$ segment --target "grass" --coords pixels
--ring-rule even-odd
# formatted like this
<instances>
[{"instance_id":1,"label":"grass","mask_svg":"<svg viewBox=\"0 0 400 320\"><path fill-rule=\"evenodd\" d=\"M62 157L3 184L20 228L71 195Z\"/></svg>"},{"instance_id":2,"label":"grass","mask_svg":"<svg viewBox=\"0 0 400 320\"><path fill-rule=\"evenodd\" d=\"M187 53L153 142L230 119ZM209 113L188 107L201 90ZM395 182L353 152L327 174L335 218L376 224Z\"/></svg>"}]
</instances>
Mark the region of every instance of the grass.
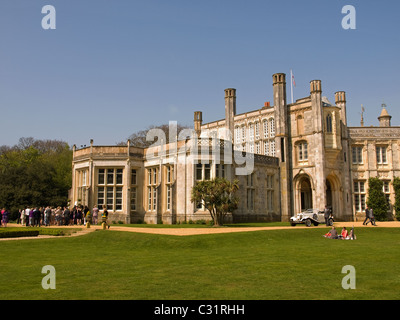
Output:
<instances>
[{"instance_id":1,"label":"grass","mask_svg":"<svg viewBox=\"0 0 400 320\"><path fill-rule=\"evenodd\" d=\"M65 237L53 239L6 241L1 242L0 259L0 299L77 299L81 300L96 299L152 299L192 300L203 299L250 299L254 300L283 299L400 299L400 253L398 249L400 242L400 229L379 228L357 228L357 241L332 240L321 237L329 228L260 231L183 237L102 230L78 237ZM44 290L41 286L43 275L40 270L46 265L53 265L56 270L56 290ZM344 275L341 271L344 265L353 265L356 270L356 290L344 290L340 284Z\"/></svg>"}]
</instances>

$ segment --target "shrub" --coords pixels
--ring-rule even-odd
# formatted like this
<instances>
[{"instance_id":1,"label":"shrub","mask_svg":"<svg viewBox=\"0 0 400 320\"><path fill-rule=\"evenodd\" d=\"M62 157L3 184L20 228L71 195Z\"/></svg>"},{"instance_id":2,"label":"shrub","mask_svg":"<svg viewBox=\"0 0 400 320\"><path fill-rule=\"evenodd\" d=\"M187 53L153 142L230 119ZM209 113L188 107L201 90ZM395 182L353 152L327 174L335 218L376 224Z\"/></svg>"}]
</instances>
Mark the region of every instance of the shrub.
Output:
<instances>
[{"instance_id":1,"label":"shrub","mask_svg":"<svg viewBox=\"0 0 400 320\"><path fill-rule=\"evenodd\" d=\"M1 231L0 234L0 238L6 238L25 237L29 237L38 236L40 232L37 230L12 230L8 231Z\"/></svg>"},{"instance_id":2,"label":"shrub","mask_svg":"<svg viewBox=\"0 0 400 320\"><path fill-rule=\"evenodd\" d=\"M369 178L368 183L369 186L367 203L368 207L372 208L376 220L383 221L387 220L389 206L383 191L383 181L378 178Z\"/></svg>"}]
</instances>

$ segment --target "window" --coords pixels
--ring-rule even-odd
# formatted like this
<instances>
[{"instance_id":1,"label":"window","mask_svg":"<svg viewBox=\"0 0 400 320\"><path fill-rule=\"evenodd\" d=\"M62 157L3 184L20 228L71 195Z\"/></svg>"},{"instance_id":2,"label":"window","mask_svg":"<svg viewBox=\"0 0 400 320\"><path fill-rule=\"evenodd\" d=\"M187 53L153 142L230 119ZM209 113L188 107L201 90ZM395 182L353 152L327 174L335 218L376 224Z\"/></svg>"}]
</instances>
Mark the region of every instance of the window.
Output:
<instances>
[{"instance_id":1,"label":"window","mask_svg":"<svg viewBox=\"0 0 400 320\"><path fill-rule=\"evenodd\" d=\"M270 156L275 157L275 142L273 139L270 143Z\"/></svg>"},{"instance_id":2,"label":"window","mask_svg":"<svg viewBox=\"0 0 400 320\"><path fill-rule=\"evenodd\" d=\"M98 207L100 210L102 209L104 204L105 204L105 198L104 189L106 188L102 187L98 187L97 198Z\"/></svg>"},{"instance_id":3,"label":"window","mask_svg":"<svg viewBox=\"0 0 400 320\"><path fill-rule=\"evenodd\" d=\"M114 169L107 169L107 184L114 184Z\"/></svg>"},{"instance_id":4,"label":"window","mask_svg":"<svg viewBox=\"0 0 400 320\"><path fill-rule=\"evenodd\" d=\"M116 172L116 184L123 184L123 174L122 176L123 169L117 169Z\"/></svg>"},{"instance_id":5,"label":"window","mask_svg":"<svg viewBox=\"0 0 400 320\"><path fill-rule=\"evenodd\" d=\"M159 168L156 167L152 168L148 168L147 171L147 210L150 211L156 211L157 207L157 173L158 169Z\"/></svg>"},{"instance_id":6,"label":"window","mask_svg":"<svg viewBox=\"0 0 400 320\"><path fill-rule=\"evenodd\" d=\"M105 175L104 177L105 173L105 169L99 169L98 172L98 183L99 185L103 185L105 180L104 179Z\"/></svg>"},{"instance_id":7,"label":"window","mask_svg":"<svg viewBox=\"0 0 400 320\"><path fill-rule=\"evenodd\" d=\"M256 154L260 154L261 152L260 142L256 142Z\"/></svg>"},{"instance_id":8,"label":"window","mask_svg":"<svg viewBox=\"0 0 400 320\"><path fill-rule=\"evenodd\" d=\"M269 156L269 141L264 141L264 155Z\"/></svg>"},{"instance_id":9,"label":"window","mask_svg":"<svg viewBox=\"0 0 400 320\"><path fill-rule=\"evenodd\" d=\"M136 187L132 187L131 190L131 209L132 211L136 211L137 209L137 189Z\"/></svg>"},{"instance_id":10,"label":"window","mask_svg":"<svg viewBox=\"0 0 400 320\"><path fill-rule=\"evenodd\" d=\"M246 138L246 130L244 124L241 128L242 134L242 142L245 142Z\"/></svg>"},{"instance_id":11,"label":"window","mask_svg":"<svg viewBox=\"0 0 400 320\"><path fill-rule=\"evenodd\" d=\"M166 210L169 211L171 210L172 206L172 191L173 173L173 166L171 165L167 165L166 168Z\"/></svg>"},{"instance_id":12,"label":"window","mask_svg":"<svg viewBox=\"0 0 400 320\"><path fill-rule=\"evenodd\" d=\"M273 211L274 209L274 175L267 175L267 183L266 187L267 191L267 210L269 211Z\"/></svg>"},{"instance_id":13,"label":"window","mask_svg":"<svg viewBox=\"0 0 400 320\"><path fill-rule=\"evenodd\" d=\"M250 141L254 141L254 125L252 122L249 126L249 139Z\"/></svg>"},{"instance_id":14,"label":"window","mask_svg":"<svg viewBox=\"0 0 400 320\"><path fill-rule=\"evenodd\" d=\"M355 164L362 164L363 162L362 151L363 147L359 146L355 146L353 147L352 148L352 163Z\"/></svg>"},{"instance_id":15,"label":"window","mask_svg":"<svg viewBox=\"0 0 400 320\"><path fill-rule=\"evenodd\" d=\"M383 193L385 194L386 200L389 204L390 202L390 189L389 182L388 180L384 180L383 183Z\"/></svg>"},{"instance_id":16,"label":"window","mask_svg":"<svg viewBox=\"0 0 400 320\"><path fill-rule=\"evenodd\" d=\"M254 209L254 202L255 198L254 197L255 193L254 182L254 173L251 173L247 175L247 210L253 211Z\"/></svg>"},{"instance_id":17,"label":"window","mask_svg":"<svg viewBox=\"0 0 400 320\"><path fill-rule=\"evenodd\" d=\"M331 114L328 114L326 118L326 132L331 133L332 133L332 118Z\"/></svg>"},{"instance_id":18,"label":"window","mask_svg":"<svg viewBox=\"0 0 400 320\"><path fill-rule=\"evenodd\" d=\"M132 169L131 172L131 195L130 193L131 199L131 210L136 212L137 208L137 171L136 169Z\"/></svg>"},{"instance_id":19,"label":"window","mask_svg":"<svg viewBox=\"0 0 400 320\"><path fill-rule=\"evenodd\" d=\"M225 178L225 171L226 169L224 164L216 164L216 177Z\"/></svg>"},{"instance_id":20,"label":"window","mask_svg":"<svg viewBox=\"0 0 400 320\"><path fill-rule=\"evenodd\" d=\"M249 144L249 151L250 153L254 153L254 143L252 142L250 143Z\"/></svg>"},{"instance_id":21,"label":"window","mask_svg":"<svg viewBox=\"0 0 400 320\"><path fill-rule=\"evenodd\" d=\"M116 187L115 192L115 210L122 210L122 187Z\"/></svg>"},{"instance_id":22,"label":"window","mask_svg":"<svg viewBox=\"0 0 400 320\"><path fill-rule=\"evenodd\" d=\"M269 120L270 128L270 137L275 137L275 125L274 118L272 118Z\"/></svg>"},{"instance_id":23,"label":"window","mask_svg":"<svg viewBox=\"0 0 400 320\"><path fill-rule=\"evenodd\" d=\"M260 124L261 123L257 122L255 124L255 137L257 141L260 137Z\"/></svg>"},{"instance_id":24,"label":"window","mask_svg":"<svg viewBox=\"0 0 400 320\"><path fill-rule=\"evenodd\" d=\"M211 176L211 165L209 164L205 164L200 163L196 164L196 180L200 181L203 180L210 180Z\"/></svg>"},{"instance_id":25,"label":"window","mask_svg":"<svg viewBox=\"0 0 400 320\"><path fill-rule=\"evenodd\" d=\"M298 147L298 160L300 161L304 161L308 160L308 146L307 142L302 142L297 145Z\"/></svg>"},{"instance_id":26,"label":"window","mask_svg":"<svg viewBox=\"0 0 400 320\"><path fill-rule=\"evenodd\" d=\"M235 127L235 144L236 144L240 143L241 139L241 132L239 127Z\"/></svg>"},{"instance_id":27,"label":"window","mask_svg":"<svg viewBox=\"0 0 400 320\"><path fill-rule=\"evenodd\" d=\"M386 156L387 148L385 147L381 147L377 146L376 148L376 152L377 162L379 164L383 164L387 163L387 160Z\"/></svg>"},{"instance_id":28,"label":"window","mask_svg":"<svg viewBox=\"0 0 400 320\"><path fill-rule=\"evenodd\" d=\"M82 170L77 170L75 179L76 183L76 199L82 203L80 204L87 205L88 203L87 194L88 174L88 170L84 169Z\"/></svg>"},{"instance_id":29,"label":"window","mask_svg":"<svg viewBox=\"0 0 400 320\"><path fill-rule=\"evenodd\" d=\"M265 120L263 122L263 127L264 137L265 139L268 138L269 135L268 122L269 121Z\"/></svg>"},{"instance_id":30,"label":"window","mask_svg":"<svg viewBox=\"0 0 400 320\"><path fill-rule=\"evenodd\" d=\"M123 168L108 168L106 169L98 169L97 174L98 187L97 188L97 204L100 210L105 204L108 211L121 211L123 208Z\"/></svg>"},{"instance_id":31,"label":"window","mask_svg":"<svg viewBox=\"0 0 400 320\"><path fill-rule=\"evenodd\" d=\"M209 164L205 164L199 163L197 164L196 165L196 181L209 180L210 180L211 176L211 165ZM201 202L197 202L196 205L196 209L201 210L201 209L205 210Z\"/></svg>"},{"instance_id":32,"label":"window","mask_svg":"<svg viewBox=\"0 0 400 320\"><path fill-rule=\"evenodd\" d=\"M365 184L365 182L363 181L354 181L354 198L355 208L356 212L361 212L365 211L366 205L365 206L366 201Z\"/></svg>"}]
</instances>

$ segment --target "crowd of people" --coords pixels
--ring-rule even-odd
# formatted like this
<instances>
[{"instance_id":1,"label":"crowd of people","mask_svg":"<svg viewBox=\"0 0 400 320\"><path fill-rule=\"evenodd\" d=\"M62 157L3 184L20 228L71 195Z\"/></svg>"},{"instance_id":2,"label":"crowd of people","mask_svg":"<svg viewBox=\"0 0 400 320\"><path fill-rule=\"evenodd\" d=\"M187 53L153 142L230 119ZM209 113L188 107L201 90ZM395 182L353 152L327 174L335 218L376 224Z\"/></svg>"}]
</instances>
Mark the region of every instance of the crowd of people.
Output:
<instances>
[{"instance_id":1,"label":"crowd of people","mask_svg":"<svg viewBox=\"0 0 400 320\"><path fill-rule=\"evenodd\" d=\"M77 205L71 209L68 207L49 207L51 206L43 207L37 207L20 209L17 218L17 224L22 224L20 225L30 227L53 226L62 226L85 225L88 223L96 225L100 222L104 222L110 227L107 221L108 213L106 206L103 207L103 212L100 213L100 211L96 205L91 210L86 206ZM3 227L6 227L9 220L9 212L5 209L1 210L1 215L0 219Z\"/></svg>"}]
</instances>

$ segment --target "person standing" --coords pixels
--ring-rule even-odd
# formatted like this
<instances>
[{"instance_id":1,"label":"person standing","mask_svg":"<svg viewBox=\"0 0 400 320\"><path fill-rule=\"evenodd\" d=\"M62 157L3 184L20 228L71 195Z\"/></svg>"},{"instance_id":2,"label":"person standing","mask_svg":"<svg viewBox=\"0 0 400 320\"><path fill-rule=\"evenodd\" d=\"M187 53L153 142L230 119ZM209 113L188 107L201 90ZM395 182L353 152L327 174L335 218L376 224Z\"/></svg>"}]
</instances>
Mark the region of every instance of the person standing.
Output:
<instances>
[{"instance_id":1,"label":"person standing","mask_svg":"<svg viewBox=\"0 0 400 320\"><path fill-rule=\"evenodd\" d=\"M106 223L104 224L108 226L108 230L110 228L110 224L109 226L107 219L108 221L108 215L107 206L105 205L103 205L102 221L102 223Z\"/></svg>"},{"instance_id":2,"label":"person standing","mask_svg":"<svg viewBox=\"0 0 400 320\"><path fill-rule=\"evenodd\" d=\"M82 223L82 210L81 206L78 206L75 214L76 218L76 223L77 225L81 225Z\"/></svg>"},{"instance_id":3,"label":"person standing","mask_svg":"<svg viewBox=\"0 0 400 320\"><path fill-rule=\"evenodd\" d=\"M2 220L1 220L3 227L7 227L8 219L9 219L9 215L8 211L4 208L1 213L2 213Z\"/></svg>"},{"instance_id":4,"label":"person standing","mask_svg":"<svg viewBox=\"0 0 400 320\"><path fill-rule=\"evenodd\" d=\"M98 221L98 216L99 210L97 206L98 205L94 205L92 212L92 223L93 225L97 225Z\"/></svg>"},{"instance_id":5,"label":"person standing","mask_svg":"<svg viewBox=\"0 0 400 320\"><path fill-rule=\"evenodd\" d=\"M36 207L33 211L33 217L34 221L33 222L34 226L36 226L40 227L40 210Z\"/></svg>"},{"instance_id":6,"label":"person standing","mask_svg":"<svg viewBox=\"0 0 400 320\"><path fill-rule=\"evenodd\" d=\"M47 206L44 212L44 222L45 226L50 226L51 209L49 206L48 206Z\"/></svg>"},{"instance_id":7,"label":"person standing","mask_svg":"<svg viewBox=\"0 0 400 320\"><path fill-rule=\"evenodd\" d=\"M31 209L29 211L29 226L33 227L34 225L34 211L35 210Z\"/></svg>"},{"instance_id":8,"label":"person standing","mask_svg":"<svg viewBox=\"0 0 400 320\"><path fill-rule=\"evenodd\" d=\"M325 206L324 213L324 217L326 225L327 226L329 226L330 208L329 210L328 206Z\"/></svg>"},{"instance_id":9,"label":"person standing","mask_svg":"<svg viewBox=\"0 0 400 320\"><path fill-rule=\"evenodd\" d=\"M25 209L22 209L21 212L21 225L23 226L25 224L25 220L26 216L25 213Z\"/></svg>"},{"instance_id":10,"label":"person standing","mask_svg":"<svg viewBox=\"0 0 400 320\"><path fill-rule=\"evenodd\" d=\"M25 212L25 218L26 226L29 226L30 225L29 216L30 218L30 213L31 209L28 207L26 207Z\"/></svg>"},{"instance_id":11,"label":"person standing","mask_svg":"<svg viewBox=\"0 0 400 320\"><path fill-rule=\"evenodd\" d=\"M68 226L70 222L70 211L68 207L64 207L64 225Z\"/></svg>"}]
</instances>

